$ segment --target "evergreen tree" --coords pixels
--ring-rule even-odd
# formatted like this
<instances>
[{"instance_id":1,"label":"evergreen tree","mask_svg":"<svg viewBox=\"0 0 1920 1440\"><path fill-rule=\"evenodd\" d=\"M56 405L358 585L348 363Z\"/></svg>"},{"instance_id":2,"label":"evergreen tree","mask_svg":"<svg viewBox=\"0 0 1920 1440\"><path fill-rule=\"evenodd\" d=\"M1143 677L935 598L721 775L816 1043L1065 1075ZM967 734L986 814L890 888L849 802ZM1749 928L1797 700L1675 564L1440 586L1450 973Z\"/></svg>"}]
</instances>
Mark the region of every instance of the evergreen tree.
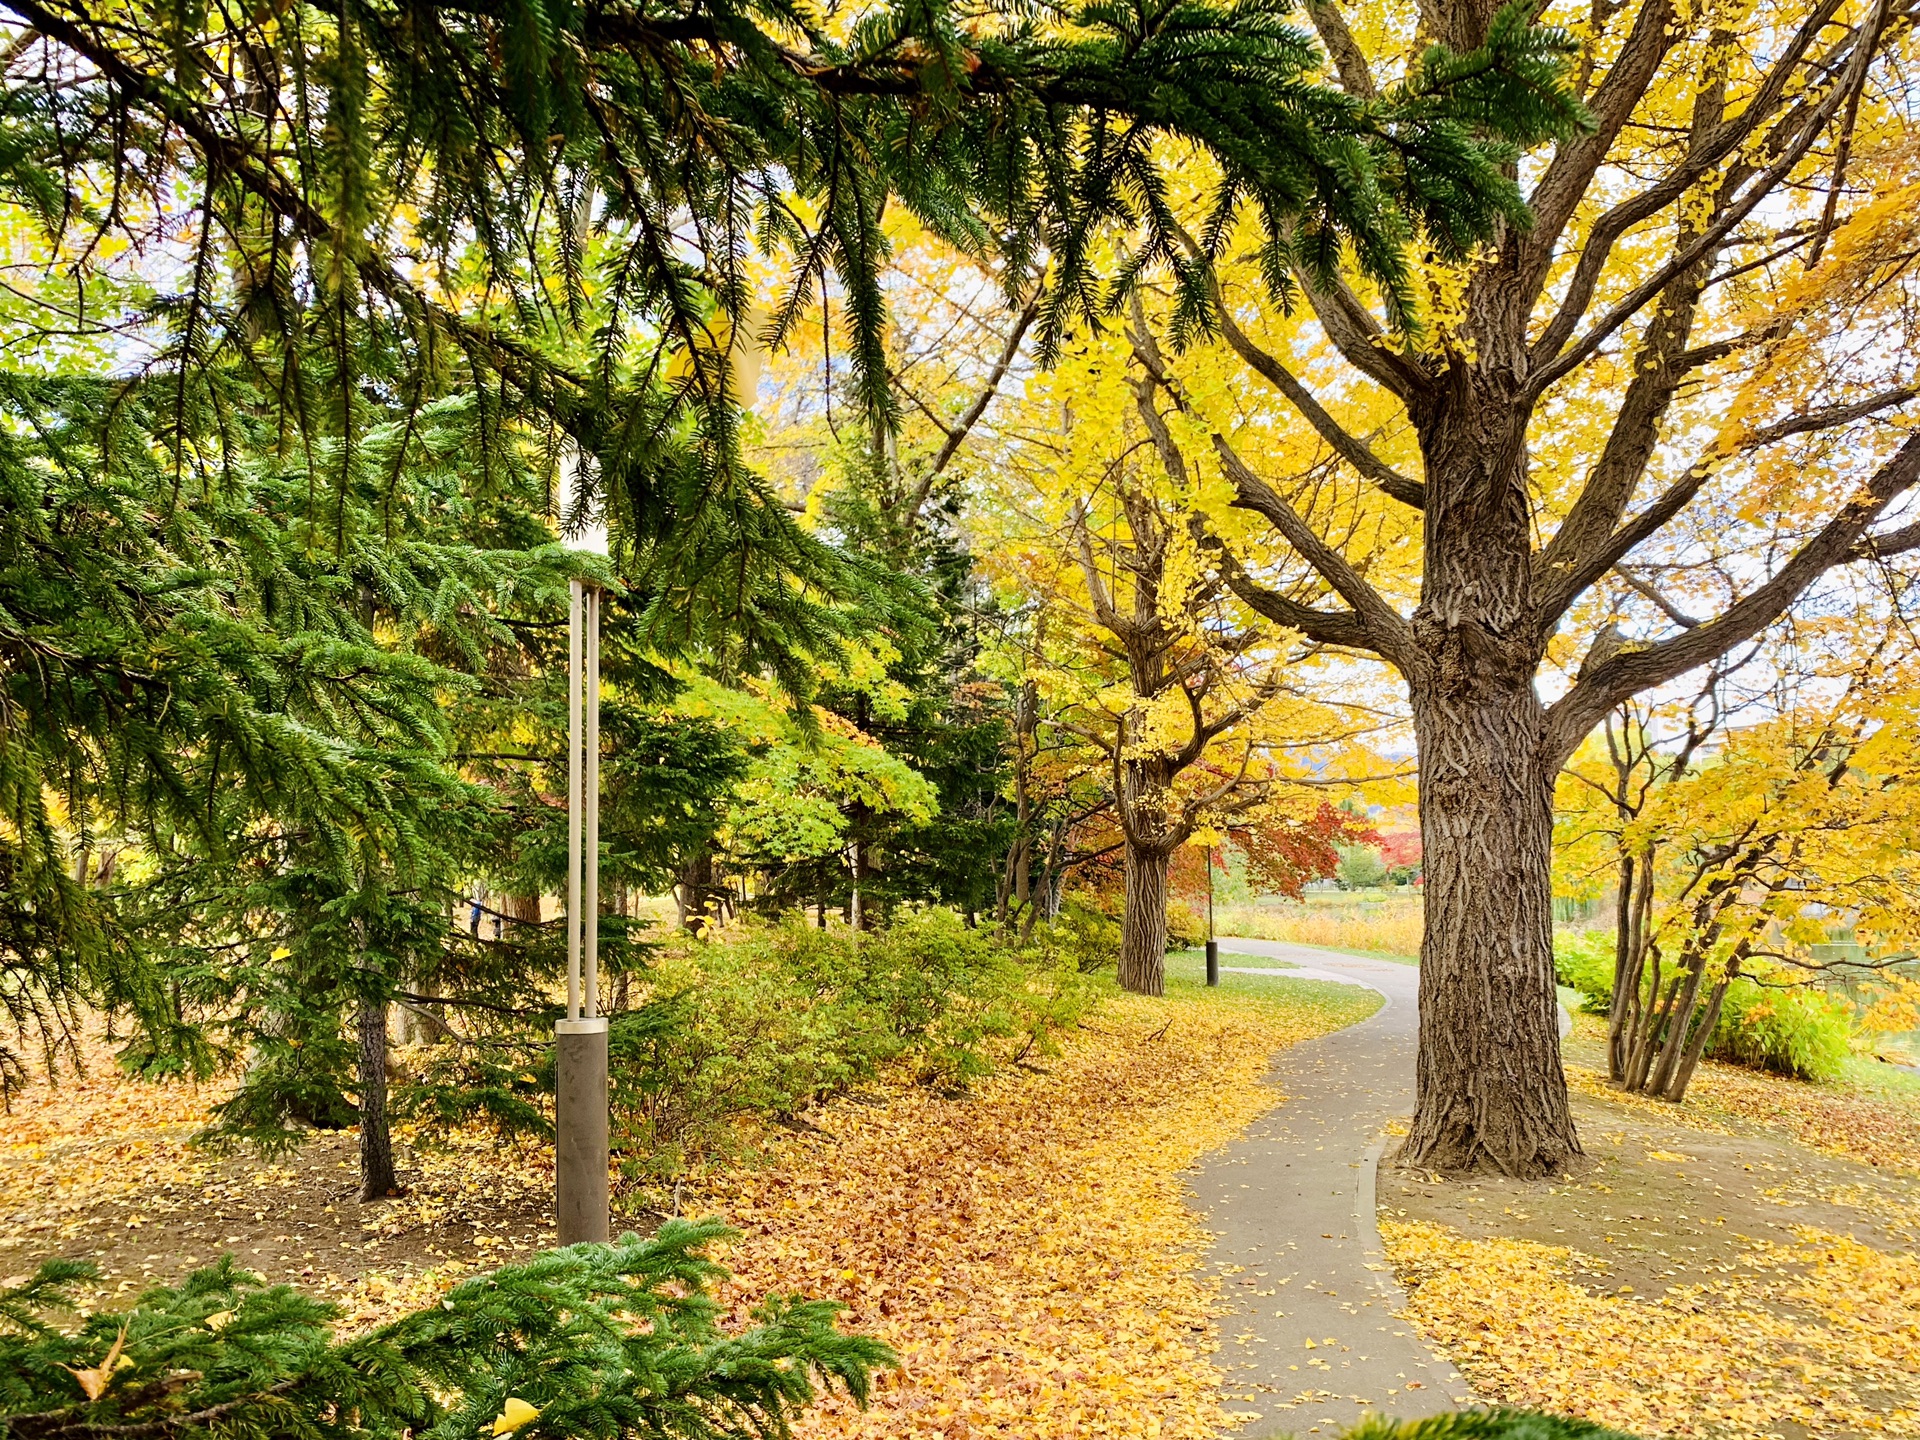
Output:
<instances>
[{"instance_id":1,"label":"evergreen tree","mask_svg":"<svg viewBox=\"0 0 1920 1440\"><path fill-rule=\"evenodd\" d=\"M83 1262L49 1261L24 1283L0 1290L0 1434L12 1440L78 1440L104 1434L155 1436L299 1436L345 1440L453 1439L506 1430L530 1440L545 1436L643 1437L660 1440L784 1437L819 1385L839 1385L864 1402L873 1370L894 1362L883 1345L836 1330L832 1303L769 1299L747 1332L725 1334L708 1290L726 1272L703 1254L728 1233L719 1225L669 1220L651 1240L560 1250L458 1285L440 1303L349 1339L334 1336L336 1310L282 1285L270 1287L225 1259L171 1288L150 1289L127 1312L95 1313L75 1330L56 1323L93 1269Z\"/></svg>"},{"instance_id":2,"label":"evergreen tree","mask_svg":"<svg viewBox=\"0 0 1920 1440\"><path fill-rule=\"evenodd\" d=\"M1528 25L1531 6L1515 0L1470 55L1430 50L1400 83L1362 100L1314 81L1319 50L1277 3L1089 5L1062 29L1012 7L996 14L919 0L877 7L842 32L783 0L711 0L675 5L535 0L506 7L363 3L188 11L147 0L107 12L82 0L19 0L23 31L8 55L0 187L79 262L45 282L40 325L64 325L66 287L95 283L105 239L183 284L163 301L176 326L171 364L193 372L234 351L272 375L289 422L304 434L332 408L350 448L355 404L370 385L418 403L469 386L500 417L541 417L555 451L575 456L578 504L606 504L629 577L660 602L648 613L668 632L722 618L733 635L759 633L790 684L805 680L790 646L809 617L773 572L829 580L833 567L738 462L735 355L782 339L815 288L852 318L850 361L871 414L887 420L880 212L891 196L968 252L1003 251L1010 298L1026 288L1042 255L1052 276L1038 327L1046 349L1073 318L1113 303L1094 262L1107 228L1145 225L1147 241L1114 281L1159 264L1177 273L1191 324L1207 324L1204 275L1243 207L1259 215L1276 290L1296 263L1324 277L1350 247L1403 315L1409 299L1403 249L1416 227L1439 250L1460 254L1500 218L1521 218L1509 145L1572 126L1580 113L1558 75L1566 38ZM1198 261L1186 257L1159 170L1169 138L1206 146L1222 175ZM751 269L759 252L790 260L786 292L758 327ZM153 198L196 196L189 238Z\"/></svg>"}]
</instances>

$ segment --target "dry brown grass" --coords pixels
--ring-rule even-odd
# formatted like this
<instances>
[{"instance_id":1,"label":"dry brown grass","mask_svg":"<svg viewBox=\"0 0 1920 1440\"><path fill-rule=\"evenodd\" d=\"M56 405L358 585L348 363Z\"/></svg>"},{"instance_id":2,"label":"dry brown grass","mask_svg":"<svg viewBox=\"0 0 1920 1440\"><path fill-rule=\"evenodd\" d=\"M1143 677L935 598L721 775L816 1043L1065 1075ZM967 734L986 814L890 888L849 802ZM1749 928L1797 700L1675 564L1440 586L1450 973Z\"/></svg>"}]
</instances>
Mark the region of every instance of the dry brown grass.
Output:
<instances>
[{"instance_id":1,"label":"dry brown grass","mask_svg":"<svg viewBox=\"0 0 1920 1440\"><path fill-rule=\"evenodd\" d=\"M1423 929L1422 900L1417 897L1394 896L1377 901L1355 900L1332 904L1233 905L1216 908L1215 933L1411 958L1418 955Z\"/></svg>"}]
</instances>

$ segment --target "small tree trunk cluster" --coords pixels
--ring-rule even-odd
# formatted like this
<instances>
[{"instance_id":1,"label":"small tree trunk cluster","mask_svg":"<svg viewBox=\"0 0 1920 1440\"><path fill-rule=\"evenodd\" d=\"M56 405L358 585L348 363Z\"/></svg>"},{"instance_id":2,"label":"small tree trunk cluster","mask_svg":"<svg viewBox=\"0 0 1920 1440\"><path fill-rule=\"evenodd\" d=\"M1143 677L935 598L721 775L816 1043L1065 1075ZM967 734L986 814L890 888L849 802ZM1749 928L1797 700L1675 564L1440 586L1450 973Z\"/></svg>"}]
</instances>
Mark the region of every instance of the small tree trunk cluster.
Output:
<instances>
[{"instance_id":1,"label":"small tree trunk cluster","mask_svg":"<svg viewBox=\"0 0 1920 1440\"><path fill-rule=\"evenodd\" d=\"M1622 860L1621 896L1616 914L1616 967L1609 1026L1609 1077L1626 1091L1681 1103L1716 1026L1727 994L1749 952L1746 940L1737 945L1709 983L1720 928L1708 918L1693 930L1669 972L1663 952L1650 932L1656 855L1651 851Z\"/></svg>"}]
</instances>

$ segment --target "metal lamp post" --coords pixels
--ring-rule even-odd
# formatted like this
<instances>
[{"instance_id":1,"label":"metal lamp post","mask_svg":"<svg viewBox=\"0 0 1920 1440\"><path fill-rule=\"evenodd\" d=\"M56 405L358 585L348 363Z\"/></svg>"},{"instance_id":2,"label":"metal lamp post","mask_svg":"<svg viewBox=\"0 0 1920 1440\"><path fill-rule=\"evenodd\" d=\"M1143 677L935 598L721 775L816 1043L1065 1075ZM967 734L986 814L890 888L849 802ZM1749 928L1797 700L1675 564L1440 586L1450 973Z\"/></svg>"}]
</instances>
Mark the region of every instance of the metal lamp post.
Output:
<instances>
[{"instance_id":1,"label":"metal lamp post","mask_svg":"<svg viewBox=\"0 0 1920 1440\"><path fill-rule=\"evenodd\" d=\"M560 1245L610 1240L608 1177L608 1030L606 1018L598 1014L599 706L600 590L577 578L571 584L568 683L568 775L569 835L566 899L567 943L567 1015L556 1023L556 1221Z\"/></svg>"},{"instance_id":2,"label":"metal lamp post","mask_svg":"<svg viewBox=\"0 0 1920 1440\"><path fill-rule=\"evenodd\" d=\"M1214 931L1214 889L1211 844L1206 851L1207 892L1207 917L1208 933L1205 949L1206 971L1206 984L1212 988L1219 985L1219 953Z\"/></svg>"}]
</instances>

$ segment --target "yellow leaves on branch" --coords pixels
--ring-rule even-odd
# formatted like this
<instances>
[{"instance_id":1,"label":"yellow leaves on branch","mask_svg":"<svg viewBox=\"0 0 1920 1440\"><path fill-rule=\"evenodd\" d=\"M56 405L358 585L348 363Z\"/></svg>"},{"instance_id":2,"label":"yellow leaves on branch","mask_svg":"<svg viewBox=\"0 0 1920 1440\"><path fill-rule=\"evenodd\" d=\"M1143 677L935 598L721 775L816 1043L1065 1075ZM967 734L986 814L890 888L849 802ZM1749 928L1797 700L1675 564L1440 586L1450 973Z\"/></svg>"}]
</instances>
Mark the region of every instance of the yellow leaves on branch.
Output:
<instances>
[{"instance_id":1,"label":"yellow leaves on branch","mask_svg":"<svg viewBox=\"0 0 1920 1440\"><path fill-rule=\"evenodd\" d=\"M1408 1315L1424 1334L1445 1346L1480 1395L1497 1401L1578 1415L1632 1432L1675 1436L1764 1435L1789 1420L1820 1436L1848 1433L1912 1435L1920 1419L1920 1260L1870 1249L1850 1239L1803 1228L1797 1245L1755 1244L1712 1285L1676 1287L1660 1298L1592 1293L1573 1279L1574 1261L1593 1271L1607 1262L1560 1247L1519 1240L1472 1238L1437 1224L1382 1222L1388 1250L1412 1294Z\"/></svg>"},{"instance_id":2,"label":"yellow leaves on branch","mask_svg":"<svg viewBox=\"0 0 1920 1440\"><path fill-rule=\"evenodd\" d=\"M1171 997L1158 1003L1126 998L1103 1008L1044 1069L1002 1071L964 1099L898 1089L883 1106L847 1100L814 1117L823 1133L785 1141L766 1168L730 1177L691 1205L716 1208L745 1235L725 1258L735 1277L723 1294L741 1321L766 1292L833 1297L848 1307L842 1323L896 1347L904 1368L881 1379L868 1413L831 1399L797 1427L804 1436L909 1437L1211 1437L1221 1419L1214 1402L1213 1292L1195 1268L1205 1237L1184 1202L1183 1172L1273 1102L1261 1080L1273 1050L1354 1017L1324 1009Z\"/></svg>"}]
</instances>

